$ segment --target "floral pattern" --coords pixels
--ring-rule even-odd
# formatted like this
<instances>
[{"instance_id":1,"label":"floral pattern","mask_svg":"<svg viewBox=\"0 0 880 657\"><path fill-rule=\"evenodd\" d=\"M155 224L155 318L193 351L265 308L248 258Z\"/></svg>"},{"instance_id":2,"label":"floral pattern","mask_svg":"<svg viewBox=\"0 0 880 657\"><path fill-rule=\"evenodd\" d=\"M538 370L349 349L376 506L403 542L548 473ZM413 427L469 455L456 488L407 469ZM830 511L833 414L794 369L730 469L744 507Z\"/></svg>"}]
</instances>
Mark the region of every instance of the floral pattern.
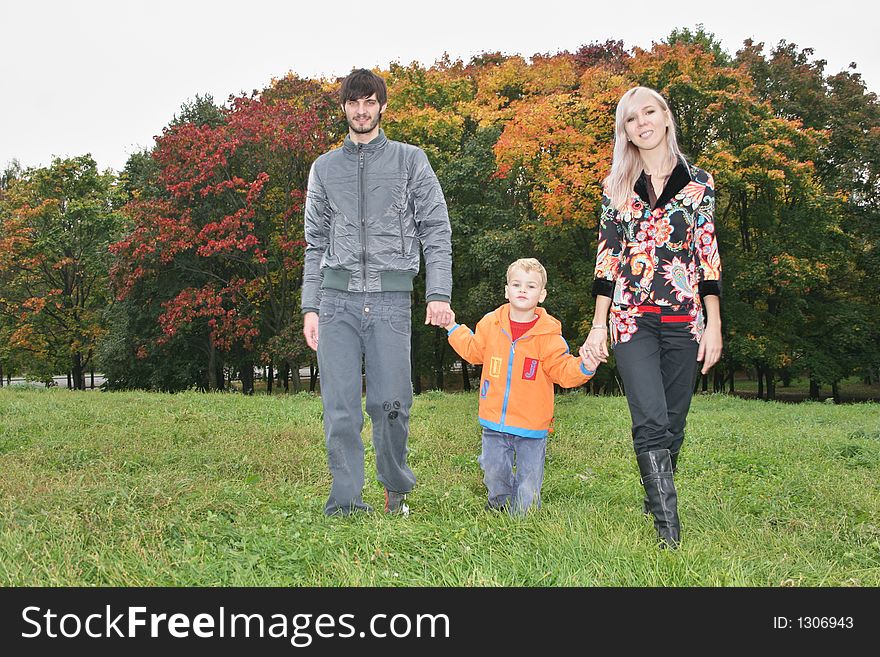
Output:
<instances>
[{"instance_id":1,"label":"floral pattern","mask_svg":"<svg viewBox=\"0 0 880 657\"><path fill-rule=\"evenodd\" d=\"M629 205L622 212L612 207L608 196L604 194L599 225L599 239L595 275L614 284L610 319L612 343L627 342L638 329L636 319L643 315L637 308L641 305L659 305L662 311L691 316L690 331L696 341L701 338L704 323L699 288L701 281L721 281L721 265L714 225L714 182L712 176L698 167L683 164L690 179L667 203L652 210L644 199L634 192Z\"/></svg>"}]
</instances>

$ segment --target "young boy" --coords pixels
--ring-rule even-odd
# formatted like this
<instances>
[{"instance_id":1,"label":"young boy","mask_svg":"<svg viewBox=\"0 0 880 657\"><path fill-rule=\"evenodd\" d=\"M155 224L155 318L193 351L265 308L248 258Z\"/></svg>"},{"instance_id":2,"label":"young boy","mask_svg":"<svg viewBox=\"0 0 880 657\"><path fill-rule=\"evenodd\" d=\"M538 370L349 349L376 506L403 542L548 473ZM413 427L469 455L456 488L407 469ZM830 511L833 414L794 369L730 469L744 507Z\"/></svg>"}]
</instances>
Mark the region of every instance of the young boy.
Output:
<instances>
[{"instance_id":1,"label":"young boy","mask_svg":"<svg viewBox=\"0 0 880 657\"><path fill-rule=\"evenodd\" d=\"M539 508L547 437L553 421L554 382L566 388L585 384L594 374L600 362L591 356L582 359L569 354L568 346L561 334L561 323L537 306L546 298L547 270L534 258L525 258L514 261L507 270L505 297L510 302L482 317L473 333L467 326L453 322L447 326L449 343L461 357L470 363L483 365L480 389L479 422L483 427L481 455L479 459L488 491L487 509L508 509L512 515L522 515L531 507Z\"/></svg>"}]
</instances>

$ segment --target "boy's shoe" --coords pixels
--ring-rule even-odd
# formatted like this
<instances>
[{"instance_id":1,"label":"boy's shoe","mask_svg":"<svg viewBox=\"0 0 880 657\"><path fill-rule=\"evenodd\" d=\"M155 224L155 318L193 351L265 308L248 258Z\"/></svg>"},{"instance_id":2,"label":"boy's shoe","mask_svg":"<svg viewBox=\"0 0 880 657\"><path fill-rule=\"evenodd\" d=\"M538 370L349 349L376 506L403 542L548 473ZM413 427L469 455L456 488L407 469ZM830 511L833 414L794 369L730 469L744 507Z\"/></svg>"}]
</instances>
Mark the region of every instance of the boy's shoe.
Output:
<instances>
[{"instance_id":1,"label":"boy's shoe","mask_svg":"<svg viewBox=\"0 0 880 657\"><path fill-rule=\"evenodd\" d=\"M394 515L401 515L405 517L409 516L409 507L405 504L406 494L392 491L385 489L385 512Z\"/></svg>"},{"instance_id":2,"label":"boy's shoe","mask_svg":"<svg viewBox=\"0 0 880 657\"><path fill-rule=\"evenodd\" d=\"M503 512L508 511L509 505L509 500L505 500L499 503L500 502L487 501L485 505L484 510L490 512Z\"/></svg>"}]
</instances>

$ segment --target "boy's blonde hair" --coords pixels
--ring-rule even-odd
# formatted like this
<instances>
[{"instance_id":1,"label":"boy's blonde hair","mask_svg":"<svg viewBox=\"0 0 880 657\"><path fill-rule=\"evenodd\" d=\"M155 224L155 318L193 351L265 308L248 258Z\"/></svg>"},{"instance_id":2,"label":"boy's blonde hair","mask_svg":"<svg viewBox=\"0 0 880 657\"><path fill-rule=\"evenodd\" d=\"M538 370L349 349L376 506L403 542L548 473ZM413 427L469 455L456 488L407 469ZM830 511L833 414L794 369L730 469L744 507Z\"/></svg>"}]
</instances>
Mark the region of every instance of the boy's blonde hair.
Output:
<instances>
[{"instance_id":1,"label":"boy's blonde hair","mask_svg":"<svg viewBox=\"0 0 880 657\"><path fill-rule=\"evenodd\" d=\"M541 263L536 258L520 258L509 265L506 275L506 281L509 282L514 269L519 269L526 273L533 272L537 272L541 280L542 288L545 288L547 283L547 272Z\"/></svg>"}]
</instances>

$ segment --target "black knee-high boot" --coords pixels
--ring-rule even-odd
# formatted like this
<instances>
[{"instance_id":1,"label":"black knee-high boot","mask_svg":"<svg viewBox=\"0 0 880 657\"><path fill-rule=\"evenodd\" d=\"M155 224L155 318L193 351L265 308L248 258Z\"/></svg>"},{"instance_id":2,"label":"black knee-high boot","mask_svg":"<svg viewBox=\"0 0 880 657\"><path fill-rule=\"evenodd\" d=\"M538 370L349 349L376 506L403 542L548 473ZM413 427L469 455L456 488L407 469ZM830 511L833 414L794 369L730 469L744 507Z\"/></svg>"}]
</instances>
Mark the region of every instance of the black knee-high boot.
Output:
<instances>
[{"instance_id":1,"label":"black knee-high boot","mask_svg":"<svg viewBox=\"0 0 880 657\"><path fill-rule=\"evenodd\" d=\"M648 501L648 507L654 519L654 525L663 547L677 548L680 540L680 523L677 511L677 496L673 479L673 466L670 450L662 449L643 453L637 455L637 462Z\"/></svg>"},{"instance_id":2,"label":"black knee-high boot","mask_svg":"<svg viewBox=\"0 0 880 657\"><path fill-rule=\"evenodd\" d=\"M674 475L677 471L677 463L679 452L671 452L672 470ZM643 501L643 512L646 516L650 514L649 501L646 495Z\"/></svg>"}]
</instances>

